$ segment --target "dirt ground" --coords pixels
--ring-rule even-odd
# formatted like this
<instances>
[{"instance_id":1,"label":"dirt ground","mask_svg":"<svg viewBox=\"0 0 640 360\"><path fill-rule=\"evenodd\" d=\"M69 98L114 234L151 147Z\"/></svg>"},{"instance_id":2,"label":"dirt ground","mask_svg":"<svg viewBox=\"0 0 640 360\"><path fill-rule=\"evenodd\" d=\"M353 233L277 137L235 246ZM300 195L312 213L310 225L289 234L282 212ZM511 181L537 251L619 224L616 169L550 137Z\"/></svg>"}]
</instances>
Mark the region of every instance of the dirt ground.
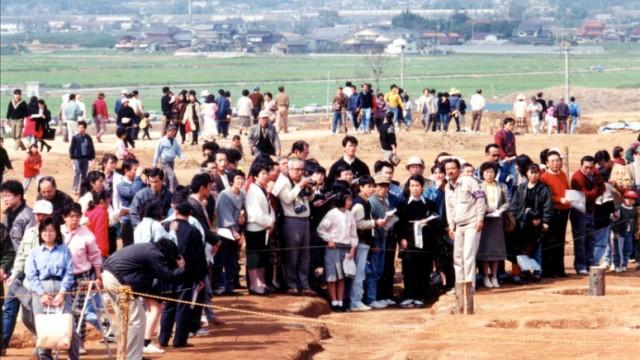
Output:
<instances>
[{"instance_id":1,"label":"dirt ground","mask_svg":"<svg viewBox=\"0 0 640 360\"><path fill-rule=\"evenodd\" d=\"M545 281L527 286L508 285L490 291L480 290L476 295L476 314L471 316L452 315L453 296L443 296L432 306L419 310L388 309L363 313L330 314L326 303L317 298L240 296L216 298L214 304L228 308L218 312L227 322L226 326L210 327L211 335L191 339L194 348L168 351L164 356L148 357L160 359L190 359L203 356L221 359L255 358L272 359L434 359L488 359L503 354L526 358L635 359L640 341L640 272L634 263L630 272L623 274L607 273L607 296L599 298L582 295L588 284L587 278L574 275L566 279ZM419 126L399 134L399 155L403 161L414 154L421 157L430 165L438 152L448 151L478 166L482 162L484 146L492 141L490 125L498 121L503 114L489 114L482 134L458 133L440 134L424 133ZM517 150L536 159L544 147L568 148L570 172L576 170L580 157L602 149L610 150L616 145L626 146L637 138L635 134L524 135L517 137ZM341 135L329 135L323 118L305 117L293 122L293 132L281 135L284 149L289 149L294 140L305 139L311 144L310 155L328 167L341 155ZM69 146L56 139L52 152L44 155L43 174L55 176L61 190L70 192L73 172L66 153ZM33 340L20 323L12 345L22 348L10 348L6 359L28 359L32 350ZM202 159L199 147L186 147L187 160L176 165L179 181L186 184ZM381 157L377 135L358 135L360 141L358 156L369 165ZM586 114L584 121L586 128L613 119L640 121L640 112ZM21 178L24 153L14 153L12 140L6 140L5 146L14 162L15 171L4 176ZM139 141L135 152L145 165L150 162L155 141ZM94 337L87 344L89 354L82 359L107 359L106 350ZM105 136L105 143L96 144L98 153L113 152L114 136ZM234 308L294 317L279 317L233 312ZM396 174L396 179L405 180L407 173L401 162ZM33 184L26 195L30 204L34 202L36 190ZM565 260L568 273L574 273L570 266L573 259L568 255ZM571 254L572 244L568 242L566 253ZM248 170L248 158L240 165ZM155 140L159 134L152 133Z\"/></svg>"}]
</instances>

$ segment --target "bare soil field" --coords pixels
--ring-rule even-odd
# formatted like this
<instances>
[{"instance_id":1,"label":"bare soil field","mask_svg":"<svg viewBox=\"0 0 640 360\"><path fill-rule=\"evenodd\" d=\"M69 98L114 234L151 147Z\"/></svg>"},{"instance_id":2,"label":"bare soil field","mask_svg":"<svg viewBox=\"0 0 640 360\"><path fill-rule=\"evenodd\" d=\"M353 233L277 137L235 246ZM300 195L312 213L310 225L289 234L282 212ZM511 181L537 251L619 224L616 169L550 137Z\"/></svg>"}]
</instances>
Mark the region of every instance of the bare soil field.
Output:
<instances>
[{"instance_id":1,"label":"bare soil field","mask_svg":"<svg viewBox=\"0 0 640 360\"><path fill-rule=\"evenodd\" d=\"M228 322L223 326L209 328L211 335L191 339L192 348L176 350L168 349L166 355L149 357L155 359L192 359L197 358L240 359L488 359L505 356L527 359L635 359L640 341L640 272L635 264L624 274L607 273L607 296L593 297L584 295L589 279L572 275L568 278L523 286L506 285L499 289L479 290L476 295L476 314L470 316L452 315L453 296L443 296L428 308L417 310L388 309L363 313L331 313L322 299L284 296L261 297L249 296L215 298L214 304L225 308L216 311ZM482 134L459 133L439 134L426 133L418 126L399 134L399 154L402 160L417 154L430 165L438 152L448 151L476 165L483 161L484 146L492 141L491 125L501 119L504 114L489 114ZM580 157L602 149L610 150L616 145L628 146L637 136L630 133L613 134L541 135L517 136L517 150L537 160L540 150L547 147L568 148L570 171L576 170ZM284 149L289 149L294 140L305 139L311 144L310 153L327 167L341 156L341 135L330 135L323 117L304 117L293 122L293 132L281 135ZM45 153L42 173L56 177L61 190L70 192L73 172L67 154L68 145L56 139L52 153ZM31 356L34 340L20 323L6 359L27 359ZM176 163L177 173L181 183L187 183L202 159L200 148L186 146L186 161ZM359 142L358 156L369 164L381 158L377 135L358 135ZM585 115L584 126L593 126L617 117L640 122L640 113L636 110ZM25 154L13 152L13 142L7 139L5 146L14 162L15 171L4 178L22 178L22 164ZM89 354L82 359L107 359L106 352L94 333L87 345ZM135 152L144 165L150 163L155 141L138 141ZM109 135L102 144L96 144L98 153L112 152L114 137ZM572 274L572 243L569 235L566 250L567 272ZM396 174L397 179L404 180L408 174L401 163ZM36 189L32 184L26 197L31 205L34 201ZM397 268L397 290L401 291L400 269ZM241 164L247 170L250 158ZM243 313L235 310L248 310L259 313ZM154 140L160 135L152 133Z\"/></svg>"}]
</instances>

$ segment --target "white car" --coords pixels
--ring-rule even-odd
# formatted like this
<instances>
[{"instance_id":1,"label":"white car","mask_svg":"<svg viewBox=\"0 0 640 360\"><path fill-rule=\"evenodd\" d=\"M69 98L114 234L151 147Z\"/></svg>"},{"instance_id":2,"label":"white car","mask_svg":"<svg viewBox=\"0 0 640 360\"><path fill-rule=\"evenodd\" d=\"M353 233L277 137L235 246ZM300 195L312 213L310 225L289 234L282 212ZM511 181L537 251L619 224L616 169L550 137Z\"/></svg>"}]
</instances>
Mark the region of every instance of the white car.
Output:
<instances>
[{"instance_id":1,"label":"white car","mask_svg":"<svg viewBox=\"0 0 640 360\"><path fill-rule=\"evenodd\" d=\"M318 104L314 103L312 104L310 104L303 107L302 111L304 114L311 113L316 113L320 111L321 111L321 107Z\"/></svg>"}]
</instances>

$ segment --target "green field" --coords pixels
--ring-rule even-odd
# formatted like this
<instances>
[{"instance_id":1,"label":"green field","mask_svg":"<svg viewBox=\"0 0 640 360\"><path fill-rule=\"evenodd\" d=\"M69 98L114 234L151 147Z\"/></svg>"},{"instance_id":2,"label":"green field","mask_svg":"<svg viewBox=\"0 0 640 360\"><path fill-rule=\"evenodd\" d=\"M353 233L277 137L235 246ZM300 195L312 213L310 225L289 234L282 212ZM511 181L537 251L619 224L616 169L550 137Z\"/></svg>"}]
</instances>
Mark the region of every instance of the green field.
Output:
<instances>
[{"instance_id":1,"label":"green field","mask_svg":"<svg viewBox=\"0 0 640 360\"><path fill-rule=\"evenodd\" d=\"M159 110L160 87L170 85L176 90L184 88L216 92L218 88L230 89L235 100L242 89L260 85L263 91L275 91L278 85L285 85L293 103L299 107L312 103L325 104L328 85L332 96L337 85L349 80L358 83L365 80L373 82L372 73L365 57L343 56L318 57L308 56L268 57L247 57L223 59L185 58L166 55L136 54L123 54L108 50L98 50L40 55L5 55L0 63L0 76L3 86L22 86L27 81L39 81L45 83L48 90L60 91L63 84L73 82L87 88L97 88L88 97L92 99L98 88L105 88L111 102L120 88L134 89L140 87L146 109ZM445 90L455 86L468 95L477 88L483 88L486 96L493 98L517 91L529 91L564 84L564 64L562 55L454 55L445 56L407 56L405 60L405 88L412 97L418 96L424 86ZM607 53L595 55L575 55L571 57L571 84L578 86L609 88L640 88L640 45L609 48ZM399 57L387 59L380 86L385 91L391 83L399 83ZM58 105L60 95L56 93L46 97L52 108ZM589 72L590 67L597 64L604 65L605 72ZM5 109L9 97L3 95L0 100L1 109Z\"/></svg>"}]
</instances>

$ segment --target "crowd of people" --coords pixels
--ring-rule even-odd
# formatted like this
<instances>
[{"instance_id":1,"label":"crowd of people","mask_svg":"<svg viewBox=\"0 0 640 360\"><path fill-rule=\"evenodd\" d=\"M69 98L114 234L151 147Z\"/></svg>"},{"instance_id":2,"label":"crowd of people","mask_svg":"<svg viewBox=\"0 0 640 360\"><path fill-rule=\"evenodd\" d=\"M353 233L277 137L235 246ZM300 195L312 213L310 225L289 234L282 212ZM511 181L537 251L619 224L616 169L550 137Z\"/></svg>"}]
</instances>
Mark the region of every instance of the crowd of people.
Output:
<instances>
[{"instance_id":1,"label":"crowd of people","mask_svg":"<svg viewBox=\"0 0 640 360\"><path fill-rule=\"evenodd\" d=\"M519 119L505 118L501 129L484 149L485 161L475 166L451 153L441 152L430 164L415 155L406 159L407 180L394 175L398 165L392 128L406 122L401 89L394 86L381 100L384 105L382 124L369 86L364 84L357 101L357 113L349 118L361 133L371 132L374 123L387 147L383 158L370 165L357 158L359 140L351 134L342 138L343 155L328 167L313 158L306 141L298 139L284 155L277 133L287 130L288 97L282 88L274 101L265 94L258 106L243 100L241 131L247 133L253 161L243 170L243 152L240 135L224 148L206 134L200 166L187 184L181 184L173 170L176 159L185 159L181 146L189 132L193 143L197 145L200 125L223 138L228 135L228 116L213 123L199 116L195 92L182 92L177 96L163 88L163 136L158 140L151 164L140 164L134 147L136 115L120 116L135 97L122 94L117 125L115 152L102 155L97 166L89 166L98 157L84 119L71 120L73 114L84 114L63 107L70 136L69 157L73 160L75 173L71 196L63 191L52 176L31 172L20 182L13 177L0 184L3 214L0 230L0 274L8 288L3 315L3 350L8 347L20 308L25 326L35 334L33 317L50 306L61 307L79 320L88 281L104 289L105 299L117 303L119 286L128 285L138 294L130 302L129 324L99 323L102 301L88 311L68 353L75 359L84 353L85 321L96 327L128 326L128 359L140 359L143 353L162 353L170 343L175 347L187 347L189 337L208 333L202 325L225 323L207 306L216 296L239 296L245 287L249 295L270 296L274 293L325 297L334 311L365 311L390 307L419 308L454 289L455 283L479 281L484 288L497 288L506 282L519 284L566 276L564 260L566 224L571 220L576 274L587 275L589 266L607 265L617 272L626 272L639 255L636 195L640 182L640 138L626 151L620 147L583 156L574 174L565 173L562 153L556 149L543 149L538 158L517 152L515 130ZM447 130L451 114L431 118L432 105L426 104L424 123ZM403 291L394 291L395 257L402 259ZM37 201L28 205L23 194L33 179L37 184ZM0 145L0 174L12 165L5 149ZM36 149L29 148L30 171L40 170ZM184 112L174 112L174 102L186 101ZM186 302L157 301L157 294ZM39 349L40 358L51 358L50 351ZM216 104L211 94L206 94L205 104ZM240 260L244 256L246 273L242 278ZM448 105L459 93L451 91ZM474 115L474 124L480 124L481 115ZM12 102L9 110L22 107Z\"/></svg>"}]
</instances>

